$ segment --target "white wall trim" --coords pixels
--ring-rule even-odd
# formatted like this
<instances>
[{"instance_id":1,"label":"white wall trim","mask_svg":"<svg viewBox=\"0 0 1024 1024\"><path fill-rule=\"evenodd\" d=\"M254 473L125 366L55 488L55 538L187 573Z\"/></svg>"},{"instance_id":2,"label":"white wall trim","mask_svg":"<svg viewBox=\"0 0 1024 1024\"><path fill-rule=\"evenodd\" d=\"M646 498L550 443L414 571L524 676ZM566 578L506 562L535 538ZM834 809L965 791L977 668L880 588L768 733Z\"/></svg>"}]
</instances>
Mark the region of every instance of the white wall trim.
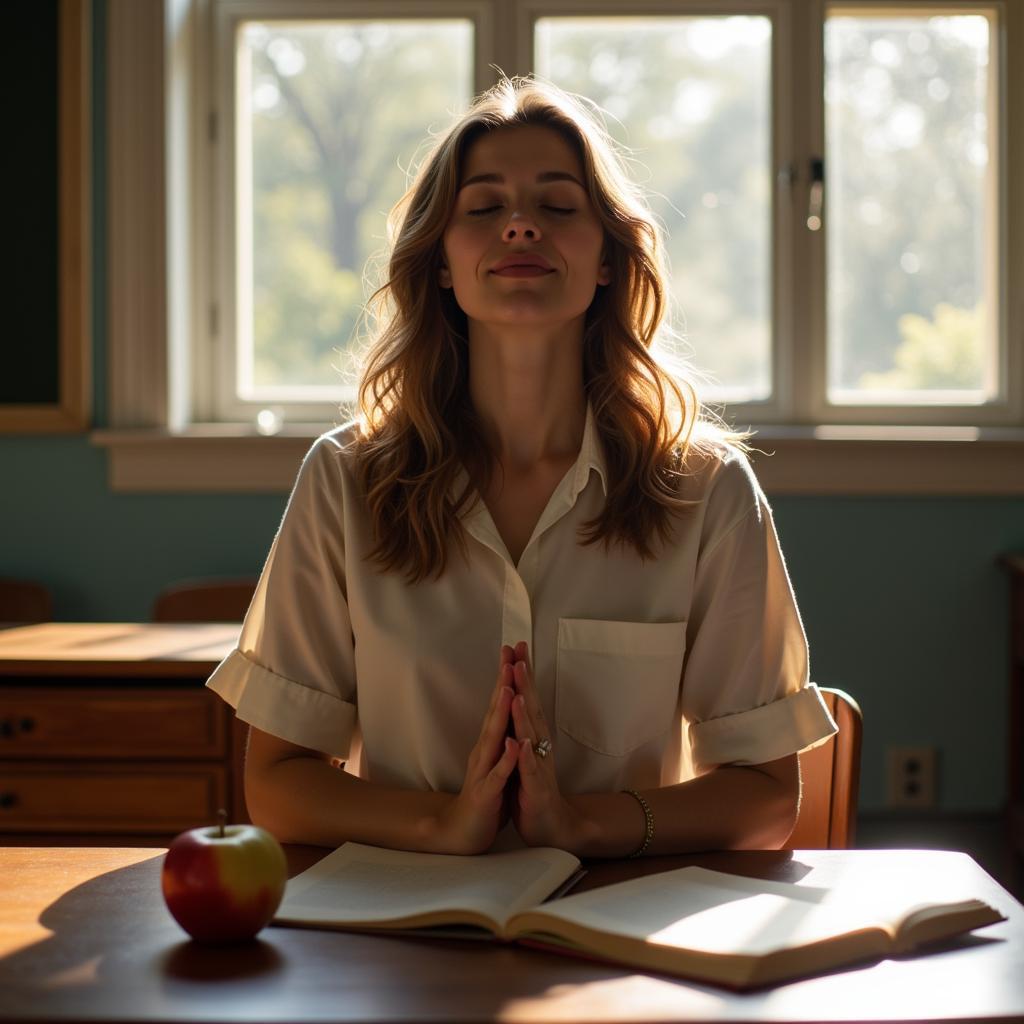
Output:
<instances>
[{"instance_id":1,"label":"white wall trim","mask_svg":"<svg viewBox=\"0 0 1024 1024\"><path fill-rule=\"evenodd\" d=\"M1024 496L1024 430L1012 429L931 428L799 427L772 427L759 432L752 440L754 468L767 495L841 496L846 495L909 496ZM228 424L206 424L178 433L165 430L105 430L92 433L92 443L108 449L111 491L127 493L289 493L302 459L320 430L316 427L292 427L287 434L264 437Z\"/></svg>"}]
</instances>

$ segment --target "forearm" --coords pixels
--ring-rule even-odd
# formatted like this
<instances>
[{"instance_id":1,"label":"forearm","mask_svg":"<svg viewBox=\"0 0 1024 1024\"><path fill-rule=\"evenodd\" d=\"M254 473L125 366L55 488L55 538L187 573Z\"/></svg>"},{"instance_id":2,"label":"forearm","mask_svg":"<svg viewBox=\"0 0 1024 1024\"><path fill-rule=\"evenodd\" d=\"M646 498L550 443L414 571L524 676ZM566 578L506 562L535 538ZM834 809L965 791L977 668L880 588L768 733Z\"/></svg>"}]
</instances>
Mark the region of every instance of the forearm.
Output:
<instances>
[{"instance_id":1,"label":"forearm","mask_svg":"<svg viewBox=\"0 0 1024 1024\"><path fill-rule=\"evenodd\" d=\"M252 821L271 832L282 842L307 844L334 848L347 841L398 849L435 852L437 816L451 796L441 792L407 790L370 783L332 766L328 761L307 757L295 757L282 760L253 774L246 773L246 800Z\"/></svg>"},{"instance_id":2,"label":"forearm","mask_svg":"<svg viewBox=\"0 0 1024 1024\"><path fill-rule=\"evenodd\" d=\"M799 777L795 754L769 766L722 766L691 780L673 786L641 791L654 816L655 834L644 855L666 854L706 850L747 849L778 849L786 842L795 823L799 796ZM566 799L577 812L577 825L572 852L585 857L627 857L640 847L645 833L645 815L639 802L628 793L578 795Z\"/></svg>"}]
</instances>

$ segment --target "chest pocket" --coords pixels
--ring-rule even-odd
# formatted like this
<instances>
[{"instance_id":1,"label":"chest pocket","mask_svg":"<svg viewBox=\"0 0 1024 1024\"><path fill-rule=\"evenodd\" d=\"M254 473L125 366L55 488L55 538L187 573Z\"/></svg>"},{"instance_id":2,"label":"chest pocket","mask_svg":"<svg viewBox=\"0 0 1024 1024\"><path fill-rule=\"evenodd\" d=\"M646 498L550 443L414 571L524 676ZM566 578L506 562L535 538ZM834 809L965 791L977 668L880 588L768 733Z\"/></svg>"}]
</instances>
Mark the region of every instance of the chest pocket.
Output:
<instances>
[{"instance_id":1,"label":"chest pocket","mask_svg":"<svg viewBox=\"0 0 1024 1024\"><path fill-rule=\"evenodd\" d=\"M555 718L558 729L583 745L608 756L623 756L668 730L674 721L685 643L685 622L651 623L573 619L560 619L558 633Z\"/></svg>"}]
</instances>

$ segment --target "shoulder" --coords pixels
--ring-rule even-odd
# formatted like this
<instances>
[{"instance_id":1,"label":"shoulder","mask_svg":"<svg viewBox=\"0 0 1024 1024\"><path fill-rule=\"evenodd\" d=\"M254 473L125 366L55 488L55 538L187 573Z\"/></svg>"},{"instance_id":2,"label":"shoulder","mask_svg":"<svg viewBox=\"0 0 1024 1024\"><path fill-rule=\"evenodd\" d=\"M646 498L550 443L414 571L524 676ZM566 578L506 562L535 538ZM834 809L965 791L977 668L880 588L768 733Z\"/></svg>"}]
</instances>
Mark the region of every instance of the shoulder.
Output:
<instances>
[{"instance_id":1,"label":"shoulder","mask_svg":"<svg viewBox=\"0 0 1024 1024\"><path fill-rule=\"evenodd\" d=\"M730 519L738 518L746 513L767 503L747 453L713 424L700 423L694 430L681 472L680 497L705 505L709 514Z\"/></svg>"},{"instance_id":2,"label":"shoulder","mask_svg":"<svg viewBox=\"0 0 1024 1024\"><path fill-rule=\"evenodd\" d=\"M358 422L353 420L333 428L317 437L305 454L300 467L296 484L296 491L312 489L339 496L352 490L349 484L352 478L354 456L361 438Z\"/></svg>"}]
</instances>

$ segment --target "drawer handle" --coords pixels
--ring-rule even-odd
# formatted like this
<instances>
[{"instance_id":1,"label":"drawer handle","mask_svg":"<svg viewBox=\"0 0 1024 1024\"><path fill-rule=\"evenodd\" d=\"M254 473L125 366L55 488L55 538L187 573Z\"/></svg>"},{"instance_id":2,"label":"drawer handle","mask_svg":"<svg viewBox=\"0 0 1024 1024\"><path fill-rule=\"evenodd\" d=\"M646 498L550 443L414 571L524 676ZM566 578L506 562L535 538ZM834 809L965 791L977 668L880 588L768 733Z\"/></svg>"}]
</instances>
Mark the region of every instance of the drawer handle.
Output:
<instances>
[{"instance_id":1,"label":"drawer handle","mask_svg":"<svg viewBox=\"0 0 1024 1024\"><path fill-rule=\"evenodd\" d=\"M11 718L0 720L0 735L4 738L13 738L18 731L25 733L31 732L35 729L36 723L35 719L26 716L22 718L15 725L15 720Z\"/></svg>"},{"instance_id":2,"label":"drawer handle","mask_svg":"<svg viewBox=\"0 0 1024 1024\"><path fill-rule=\"evenodd\" d=\"M0 794L0 808L7 809L16 805L17 801L17 794L12 792L4 792Z\"/></svg>"}]
</instances>

